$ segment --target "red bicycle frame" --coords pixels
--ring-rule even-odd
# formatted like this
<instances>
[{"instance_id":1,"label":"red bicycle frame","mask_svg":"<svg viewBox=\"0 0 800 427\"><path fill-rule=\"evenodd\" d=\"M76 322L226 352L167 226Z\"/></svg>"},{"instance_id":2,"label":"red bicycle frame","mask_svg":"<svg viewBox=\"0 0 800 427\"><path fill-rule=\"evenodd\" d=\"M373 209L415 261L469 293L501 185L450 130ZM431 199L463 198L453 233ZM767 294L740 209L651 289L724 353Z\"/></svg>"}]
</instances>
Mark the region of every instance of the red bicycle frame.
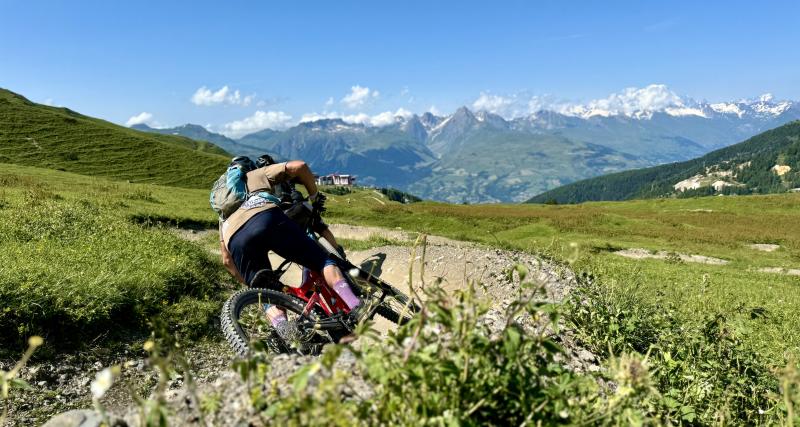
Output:
<instances>
[{"instance_id":1,"label":"red bicycle frame","mask_svg":"<svg viewBox=\"0 0 800 427\"><path fill-rule=\"evenodd\" d=\"M302 314L308 315L316 304L329 316L339 313L347 314L351 311L339 296L326 282L322 274L303 267L302 285L299 287L284 286L283 292L295 296L307 302Z\"/></svg>"}]
</instances>

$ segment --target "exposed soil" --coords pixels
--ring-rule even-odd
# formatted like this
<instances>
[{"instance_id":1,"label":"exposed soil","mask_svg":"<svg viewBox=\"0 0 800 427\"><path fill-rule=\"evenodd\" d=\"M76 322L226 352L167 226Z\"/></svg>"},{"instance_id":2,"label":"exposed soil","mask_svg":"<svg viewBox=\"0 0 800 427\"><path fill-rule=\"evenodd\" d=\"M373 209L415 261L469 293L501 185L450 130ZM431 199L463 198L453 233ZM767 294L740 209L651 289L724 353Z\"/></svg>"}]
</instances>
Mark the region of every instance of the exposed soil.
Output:
<instances>
[{"instance_id":1,"label":"exposed soil","mask_svg":"<svg viewBox=\"0 0 800 427\"><path fill-rule=\"evenodd\" d=\"M776 267L767 267L763 268L759 268L758 271L761 272L781 274L796 276L800 276L800 269L795 269Z\"/></svg>"},{"instance_id":2,"label":"exposed soil","mask_svg":"<svg viewBox=\"0 0 800 427\"><path fill-rule=\"evenodd\" d=\"M613 252L617 255L634 259L643 259L647 258L658 259L672 259L679 260L683 262L698 263L716 265L724 265L729 263L729 261L723 259L693 254L686 254L663 251L654 252L643 248L632 248Z\"/></svg>"}]
</instances>

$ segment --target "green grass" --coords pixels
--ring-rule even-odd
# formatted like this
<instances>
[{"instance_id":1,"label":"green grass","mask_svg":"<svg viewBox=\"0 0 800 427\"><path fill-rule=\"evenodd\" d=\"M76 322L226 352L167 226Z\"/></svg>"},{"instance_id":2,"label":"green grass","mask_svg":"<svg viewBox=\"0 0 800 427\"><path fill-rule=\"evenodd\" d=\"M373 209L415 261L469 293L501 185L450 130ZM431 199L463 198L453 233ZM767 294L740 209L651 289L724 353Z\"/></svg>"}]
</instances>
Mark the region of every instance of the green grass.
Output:
<instances>
[{"instance_id":1,"label":"green grass","mask_svg":"<svg viewBox=\"0 0 800 427\"><path fill-rule=\"evenodd\" d=\"M227 153L213 144L195 141L184 137L146 133L126 128L101 120L85 116L65 108L58 108L32 103L23 97L0 88L0 163L9 163L54 169L133 182L161 184L190 188L207 188L224 169L228 160Z\"/></svg>"},{"instance_id":2,"label":"green grass","mask_svg":"<svg viewBox=\"0 0 800 427\"><path fill-rule=\"evenodd\" d=\"M366 250L382 246L409 246L413 244L413 242L408 240L402 240L392 239L374 234L363 240L340 238L336 241L348 251L357 251Z\"/></svg>"},{"instance_id":3,"label":"green grass","mask_svg":"<svg viewBox=\"0 0 800 427\"><path fill-rule=\"evenodd\" d=\"M210 331L221 302L225 277L218 261L202 246L182 239L168 229L155 226L154 218L167 223L206 226L216 223L207 204L206 191L126 183L42 169L0 164L0 309L0 325L8 350L16 348L29 334L43 335L49 345L70 347L108 338L123 338L126 333L147 330L147 324L154 316L163 318L176 329L189 336L197 336Z\"/></svg>"}]
</instances>

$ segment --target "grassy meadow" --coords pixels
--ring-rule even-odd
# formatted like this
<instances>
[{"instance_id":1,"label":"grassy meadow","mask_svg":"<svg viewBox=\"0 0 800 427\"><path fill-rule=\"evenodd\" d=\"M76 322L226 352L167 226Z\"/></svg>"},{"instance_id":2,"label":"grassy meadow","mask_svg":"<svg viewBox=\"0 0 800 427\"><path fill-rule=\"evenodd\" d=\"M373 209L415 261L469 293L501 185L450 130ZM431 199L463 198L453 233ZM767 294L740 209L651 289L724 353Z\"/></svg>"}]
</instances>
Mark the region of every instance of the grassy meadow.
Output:
<instances>
[{"instance_id":1,"label":"grassy meadow","mask_svg":"<svg viewBox=\"0 0 800 427\"><path fill-rule=\"evenodd\" d=\"M577 272L587 272L618 292L639 294L646 300L669 301L689 321L702 319L706 313L732 312L732 319L744 333L744 340L778 363L786 350L800 354L800 335L793 330L800 319L800 277L756 271L765 267L800 268L800 194L586 203L581 205L454 205L431 202L404 204L392 202L374 190L358 190L346 195L329 195L327 222L390 227L484 243L488 245L540 253L571 264ZM100 285L108 280L123 286L138 280L121 277L135 271L153 275L143 281L159 287L158 281L185 274L208 294L222 274L215 261L166 230L152 225L204 228L214 227L217 220L207 204L207 191L122 182L44 169L4 164L0 168L0 211L6 292L18 279L30 284L24 292L37 292L50 275L56 284L68 279L77 284L77 276L102 267L106 277L93 273L93 288L109 298L119 298ZM728 265L706 265L670 259L627 259L611 252L629 247L715 257L729 261ZM120 234L129 244L112 246L113 239L102 239L104 228ZM760 252L747 246L754 243L780 244L775 252ZM387 242L348 242L354 250ZM180 255L182 261L170 267L166 254ZM750 319L752 308L764 309L765 316ZM53 271L34 270L38 264ZM203 242L206 249L216 243ZM107 258L95 257L104 252Z\"/></svg>"},{"instance_id":2,"label":"grassy meadow","mask_svg":"<svg viewBox=\"0 0 800 427\"><path fill-rule=\"evenodd\" d=\"M633 404L632 410L647 417L705 423L722 420L751 423L782 419L785 410L779 403L776 370L800 354L800 335L796 331L800 310L800 277L757 271L765 267L800 268L800 194L590 203L579 205L453 205L430 202L401 204L372 189L358 189L346 194L329 191L327 222L395 228L478 242L491 246L533 252L573 267L580 284L563 310L565 318L583 344L612 362L615 355L633 352L648 355L653 388L645 392L646 402ZM14 355L28 335L43 335L48 348L43 354L145 336L154 317L161 317L186 339L217 335L213 322L226 295L235 287L215 256L208 251L218 244L212 234L193 242L179 236L175 228L198 229L215 227L217 219L208 206L207 190L131 183L52 170L0 163L0 305L3 357ZM612 252L627 248L709 256L729 261L725 266L684 262L674 255L663 259L627 259ZM400 242L374 237L367 241L343 241L351 251ZM781 245L775 252L761 252L748 247L756 242ZM614 407L601 410L611 414L620 410Z\"/></svg>"}]
</instances>

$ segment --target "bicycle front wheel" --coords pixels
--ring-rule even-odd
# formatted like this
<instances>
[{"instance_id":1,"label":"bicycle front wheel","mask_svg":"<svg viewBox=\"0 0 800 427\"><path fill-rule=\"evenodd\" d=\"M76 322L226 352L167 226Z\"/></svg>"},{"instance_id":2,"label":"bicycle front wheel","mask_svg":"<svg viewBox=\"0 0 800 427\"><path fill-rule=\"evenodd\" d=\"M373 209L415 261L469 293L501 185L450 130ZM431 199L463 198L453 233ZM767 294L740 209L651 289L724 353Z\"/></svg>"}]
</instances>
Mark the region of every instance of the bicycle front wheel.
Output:
<instances>
[{"instance_id":1,"label":"bicycle front wheel","mask_svg":"<svg viewBox=\"0 0 800 427\"><path fill-rule=\"evenodd\" d=\"M233 350L238 356L245 357L253 350L260 349L275 353L286 353L298 351L303 353L310 352L333 340L326 332L303 327L318 321L314 313L303 315L305 302L299 298L288 294L267 289L251 288L236 293L230 297L223 307L221 315L221 323L223 334ZM288 320L298 326L298 336L290 342L286 342L274 329L266 313L267 305L272 305L282 309L287 313Z\"/></svg>"}]
</instances>

